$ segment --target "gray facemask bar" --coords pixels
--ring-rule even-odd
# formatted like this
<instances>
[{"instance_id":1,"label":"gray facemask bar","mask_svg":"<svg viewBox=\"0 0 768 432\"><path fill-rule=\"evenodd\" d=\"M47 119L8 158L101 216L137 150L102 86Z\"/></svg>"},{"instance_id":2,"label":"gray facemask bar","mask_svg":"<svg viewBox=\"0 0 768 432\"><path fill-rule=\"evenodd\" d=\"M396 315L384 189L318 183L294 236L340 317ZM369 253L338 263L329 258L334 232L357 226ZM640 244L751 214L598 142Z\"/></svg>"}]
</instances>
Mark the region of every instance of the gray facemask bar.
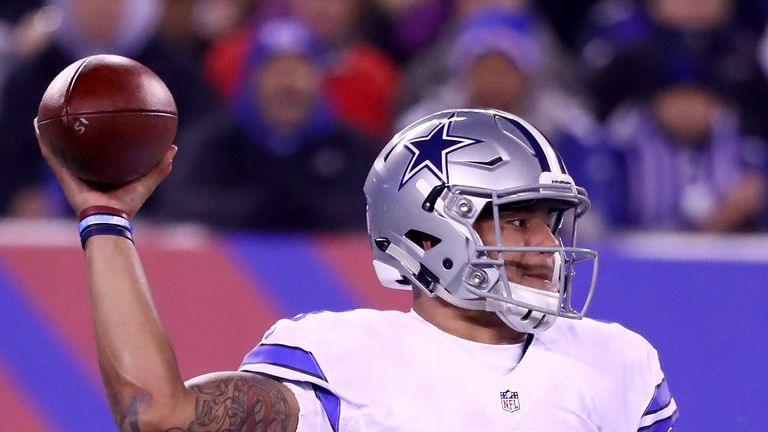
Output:
<instances>
[{"instance_id":1,"label":"gray facemask bar","mask_svg":"<svg viewBox=\"0 0 768 432\"><path fill-rule=\"evenodd\" d=\"M471 293L481 298L490 299L502 303L506 303L544 313L572 319L581 319L586 312L593 296L598 266L598 255L596 251L584 248L562 246L558 247L518 247L501 245L501 233L499 211L501 205L537 200L550 200L563 203L565 208L574 208L572 224L571 245L576 243L576 222L591 206L584 189L567 184L539 184L500 190L495 190L466 186L451 186L451 192L456 194L491 198L497 244L493 246L478 246L475 252L478 257L469 261L468 273L465 277L465 287ZM562 272L558 289L558 311L549 310L532 304L518 301L510 297L512 290L506 273L503 252L540 252L558 254L561 259ZM580 310L575 310L571 304L575 263L593 259L592 275L586 299ZM474 271L482 271L483 267L494 267L499 275L499 280L485 289L479 289L473 280L484 279L484 274L474 275ZM505 296L492 292L497 283L503 284ZM493 259L488 256L490 252L498 252L498 259Z\"/></svg>"}]
</instances>

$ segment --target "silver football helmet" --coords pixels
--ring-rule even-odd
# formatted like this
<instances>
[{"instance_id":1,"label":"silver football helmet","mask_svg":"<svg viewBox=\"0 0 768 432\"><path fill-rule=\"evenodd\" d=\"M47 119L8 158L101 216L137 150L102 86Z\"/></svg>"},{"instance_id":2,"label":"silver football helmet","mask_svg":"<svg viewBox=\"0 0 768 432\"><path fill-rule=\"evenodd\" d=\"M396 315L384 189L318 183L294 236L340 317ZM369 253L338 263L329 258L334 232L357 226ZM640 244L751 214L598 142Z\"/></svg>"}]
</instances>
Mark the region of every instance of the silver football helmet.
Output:
<instances>
[{"instance_id":1,"label":"silver football helmet","mask_svg":"<svg viewBox=\"0 0 768 432\"><path fill-rule=\"evenodd\" d=\"M364 187L367 204L368 231L373 251L373 265L380 280L386 287L408 289L415 287L460 308L495 312L507 325L520 332L537 333L550 328L557 317L579 319L583 317L593 293L597 268L597 252L575 247L576 222L591 207L585 190L575 185L557 152L540 132L521 118L501 111L486 109L458 109L436 113L413 123L394 136L374 162ZM502 243L499 213L500 206L523 206L533 204L545 206L553 215L552 233L560 244L556 246L528 246ZM554 267L549 290L524 285L508 279L504 255L523 252L552 254ZM592 260L591 275L584 281L588 288L574 303L574 263ZM484 244L474 225L481 213L493 215L496 239L495 244Z\"/></svg>"}]
</instances>

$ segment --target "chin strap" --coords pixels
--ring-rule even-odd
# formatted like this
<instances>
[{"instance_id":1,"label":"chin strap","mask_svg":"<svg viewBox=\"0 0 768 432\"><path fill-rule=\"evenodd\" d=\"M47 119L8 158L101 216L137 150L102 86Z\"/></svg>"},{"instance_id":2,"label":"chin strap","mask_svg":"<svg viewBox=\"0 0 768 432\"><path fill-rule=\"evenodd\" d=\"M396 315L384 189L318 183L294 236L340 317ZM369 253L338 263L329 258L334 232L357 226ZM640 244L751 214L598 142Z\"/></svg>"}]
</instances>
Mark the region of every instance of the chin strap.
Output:
<instances>
[{"instance_id":1,"label":"chin strap","mask_svg":"<svg viewBox=\"0 0 768 432\"><path fill-rule=\"evenodd\" d=\"M487 300L468 300L456 298L441 285L436 285L432 293L437 297L451 304L460 308L472 310L482 310L487 311L488 309Z\"/></svg>"}]
</instances>

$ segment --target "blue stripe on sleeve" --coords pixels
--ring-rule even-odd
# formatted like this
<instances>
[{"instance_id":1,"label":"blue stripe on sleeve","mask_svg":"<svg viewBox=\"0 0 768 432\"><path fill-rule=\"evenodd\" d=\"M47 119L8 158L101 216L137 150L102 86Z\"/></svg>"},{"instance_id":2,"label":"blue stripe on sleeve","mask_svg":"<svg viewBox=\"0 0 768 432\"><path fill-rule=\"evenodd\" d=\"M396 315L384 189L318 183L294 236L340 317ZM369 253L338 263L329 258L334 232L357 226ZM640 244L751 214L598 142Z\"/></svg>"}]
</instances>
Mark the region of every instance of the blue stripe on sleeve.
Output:
<instances>
[{"instance_id":1,"label":"blue stripe on sleeve","mask_svg":"<svg viewBox=\"0 0 768 432\"><path fill-rule=\"evenodd\" d=\"M245 356L242 364L269 364L301 372L327 382L328 381L313 354L298 347L276 344L260 344ZM340 409L341 403L339 397L323 387L312 384L315 393L322 405L333 431L338 431L340 418Z\"/></svg>"},{"instance_id":2,"label":"blue stripe on sleeve","mask_svg":"<svg viewBox=\"0 0 768 432\"><path fill-rule=\"evenodd\" d=\"M657 412L663 409L668 406L672 398L666 380L662 379L661 383L657 385L654 393L652 398L645 411L644 416L650 414Z\"/></svg>"},{"instance_id":3,"label":"blue stripe on sleeve","mask_svg":"<svg viewBox=\"0 0 768 432\"><path fill-rule=\"evenodd\" d=\"M341 405L339 397L334 394L327 389L313 384L313 386L315 393L322 405L330 423L333 431L336 432L339 430L340 414L340 405Z\"/></svg>"},{"instance_id":4,"label":"blue stripe on sleeve","mask_svg":"<svg viewBox=\"0 0 768 432\"><path fill-rule=\"evenodd\" d=\"M270 364L286 368L307 374L326 382L327 380L312 353L297 347L277 344L260 344L248 353L242 363L247 364L261 363Z\"/></svg>"}]
</instances>

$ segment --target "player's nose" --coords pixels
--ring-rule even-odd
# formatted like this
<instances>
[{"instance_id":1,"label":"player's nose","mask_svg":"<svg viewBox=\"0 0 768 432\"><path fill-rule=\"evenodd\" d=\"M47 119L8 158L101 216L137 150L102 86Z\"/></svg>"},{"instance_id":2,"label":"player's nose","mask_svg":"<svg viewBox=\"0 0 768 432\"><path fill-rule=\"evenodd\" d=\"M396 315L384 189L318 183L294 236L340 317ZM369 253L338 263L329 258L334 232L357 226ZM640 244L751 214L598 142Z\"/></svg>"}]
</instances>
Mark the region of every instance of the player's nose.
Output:
<instances>
[{"instance_id":1,"label":"player's nose","mask_svg":"<svg viewBox=\"0 0 768 432\"><path fill-rule=\"evenodd\" d=\"M543 222L539 222L535 224L534 228L531 232L531 236L528 238L529 244L528 246L545 247L554 247L559 246L559 242L553 233L549 225Z\"/></svg>"}]
</instances>

